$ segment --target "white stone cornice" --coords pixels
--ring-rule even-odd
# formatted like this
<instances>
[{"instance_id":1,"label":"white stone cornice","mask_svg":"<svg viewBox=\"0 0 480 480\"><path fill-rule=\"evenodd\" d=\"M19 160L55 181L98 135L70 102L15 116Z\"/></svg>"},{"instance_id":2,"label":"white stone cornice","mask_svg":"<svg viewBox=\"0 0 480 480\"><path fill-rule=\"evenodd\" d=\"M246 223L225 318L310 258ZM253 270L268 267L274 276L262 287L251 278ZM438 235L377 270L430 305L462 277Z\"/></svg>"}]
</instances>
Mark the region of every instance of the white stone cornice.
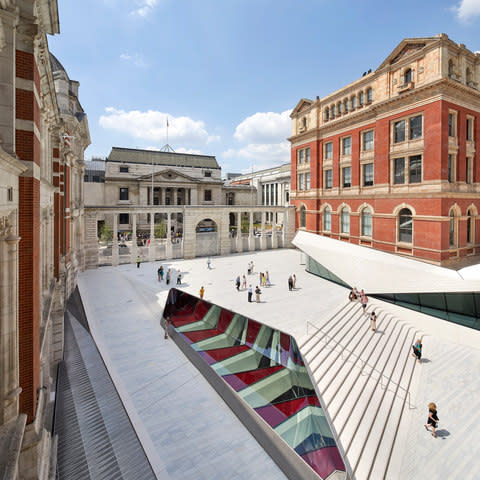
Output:
<instances>
[{"instance_id":1,"label":"white stone cornice","mask_svg":"<svg viewBox=\"0 0 480 480\"><path fill-rule=\"evenodd\" d=\"M9 171L14 174L19 175L27 170L27 169L20 161L3 150L3 149L0 145L0 165L5 169Z\"/></svg>"}]
</instances>

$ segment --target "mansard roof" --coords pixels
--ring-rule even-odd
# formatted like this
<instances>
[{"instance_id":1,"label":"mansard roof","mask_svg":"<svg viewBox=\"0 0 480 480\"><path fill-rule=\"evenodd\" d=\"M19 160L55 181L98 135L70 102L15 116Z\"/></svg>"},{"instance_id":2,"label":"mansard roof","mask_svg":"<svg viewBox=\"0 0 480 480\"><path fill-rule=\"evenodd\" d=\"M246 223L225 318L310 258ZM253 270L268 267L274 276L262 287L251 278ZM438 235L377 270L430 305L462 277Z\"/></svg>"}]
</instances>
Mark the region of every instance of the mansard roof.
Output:
<instances>
[{"instance_id":1,"label":"mansard roof","mask_svg":"<svg viewBox=\"0 0 480 480\"><path fill-rule=\"evenodd\" d=\"M162 165L176 167L191 167L211 169L221 169L217 162L215 156L211 156L195 154L178 153L149 150L136 149L116 147L112 147L112 149L106 160L108 162L137 163L148 164Z\"/></svg>"}]
</instances>

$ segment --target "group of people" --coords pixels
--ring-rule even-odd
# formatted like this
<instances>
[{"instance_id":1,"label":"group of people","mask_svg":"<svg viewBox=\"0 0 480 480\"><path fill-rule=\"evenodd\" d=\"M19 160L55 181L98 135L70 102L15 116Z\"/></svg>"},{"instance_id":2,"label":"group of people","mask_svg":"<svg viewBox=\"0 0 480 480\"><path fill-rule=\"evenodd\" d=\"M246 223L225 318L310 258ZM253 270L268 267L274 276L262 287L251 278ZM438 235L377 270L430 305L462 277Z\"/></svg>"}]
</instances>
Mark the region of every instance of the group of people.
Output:
<instances>
[{"instance_id":1,"label":"group of people","mask_svg":"<svg viewBox=\"0 0 480 480\"><path fill-rule=\"evenodd\" d=\"M258 285L257 287L256 285L255 290L253 290L252 284L249 284L249 286L247 290L247 294L248 302L252 303L253 294L255 291L255 299L256 303L260 303L260 300L261 290Z\"/></svg>"},{"instance_id":2,"label":"group of people","mask_svg":"<svg viewBox=\"0 0 480 480\"><path fill-rule=\"evenodd\" d=\"M171 281L172 273L171 267L167 269L166 274L163 265L159 265L161 266L157 269L158 282L162 282L165 276L166 285L169 285ZM177 285L181 285L181 283L182 275L180 270L177 270L176 283Z\"/></svg>"},{"instance_id":3,"label":"group of people","mask_svg":"<svg viewBox=\"0 0 480 480\"><path fill-rule=\"evenodd\" d=\"M288 277L288 285L289 291L292 291L296 289L296 276L297 275L293 274Z\"/></svg>"}]
</instances>

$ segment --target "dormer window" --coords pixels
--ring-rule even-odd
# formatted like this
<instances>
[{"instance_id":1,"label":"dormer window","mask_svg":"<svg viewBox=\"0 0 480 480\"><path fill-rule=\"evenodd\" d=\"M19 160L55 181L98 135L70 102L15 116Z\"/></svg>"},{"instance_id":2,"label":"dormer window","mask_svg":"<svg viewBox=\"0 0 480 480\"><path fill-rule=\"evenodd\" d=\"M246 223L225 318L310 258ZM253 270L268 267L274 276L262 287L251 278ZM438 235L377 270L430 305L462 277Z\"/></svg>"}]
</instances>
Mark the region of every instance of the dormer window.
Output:
<instances>
[{"instance_id":1,"label":"dormer window","mask_svg":"<svg viewBox=\"0 0 480 480\"><path fill-rule=\"evenodd\" d=\"M204 177L210 177L212 176L212 172L210 171L204 171Z\"/></svg>"},{"instance_id":2,"label":"dormer window","mask_svg":"<svg viewBox=\"0 0 480 480\"><path fill-rule=\"evenodd\" d=\"M128 173L129 171L129 167L125 166L120 166L120 173Z\"/></svg>"}]
</instances>

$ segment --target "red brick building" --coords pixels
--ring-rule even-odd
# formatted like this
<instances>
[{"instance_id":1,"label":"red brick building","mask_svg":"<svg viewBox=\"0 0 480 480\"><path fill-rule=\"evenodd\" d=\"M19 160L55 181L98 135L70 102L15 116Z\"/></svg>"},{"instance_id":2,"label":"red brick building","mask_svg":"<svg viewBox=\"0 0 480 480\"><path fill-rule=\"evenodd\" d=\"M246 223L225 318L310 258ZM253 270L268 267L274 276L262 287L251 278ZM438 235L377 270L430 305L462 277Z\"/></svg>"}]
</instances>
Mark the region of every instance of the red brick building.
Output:
<instances>
[{"instance_id":1,"label":"red brick building","mask_svg":"<svg viewBox=\"0 0 480 480\"><path fill-rule=\"evenodd\" d=\"M291 161L291 199L297 210L297 228L338 239L453 267L477 261L480 253L480 227L478 214L480 210L480 55L440 34L435 37L404 39L375 71L366 73L358 80L321 99L312 100L302 99L292 112Z\"/></svg>"},{"instance_id":2,"label":"red brick building","mask_svg":"<svg viewBox=\"0 0 480 480\"><path fill-rule=\"evenodd\" d=\"M59 33L57 0L0 1L0 369L0 476L4 478L41 479L50 478L55 469L55 450L52 438L51 416L57 367L63 356L63 319L64 303L73 289L77 272L83 269L83 152L90 142L86 117L77 99L78 82L72 82L48 50L47 34Z\"/></svg>"}]
</instances>

